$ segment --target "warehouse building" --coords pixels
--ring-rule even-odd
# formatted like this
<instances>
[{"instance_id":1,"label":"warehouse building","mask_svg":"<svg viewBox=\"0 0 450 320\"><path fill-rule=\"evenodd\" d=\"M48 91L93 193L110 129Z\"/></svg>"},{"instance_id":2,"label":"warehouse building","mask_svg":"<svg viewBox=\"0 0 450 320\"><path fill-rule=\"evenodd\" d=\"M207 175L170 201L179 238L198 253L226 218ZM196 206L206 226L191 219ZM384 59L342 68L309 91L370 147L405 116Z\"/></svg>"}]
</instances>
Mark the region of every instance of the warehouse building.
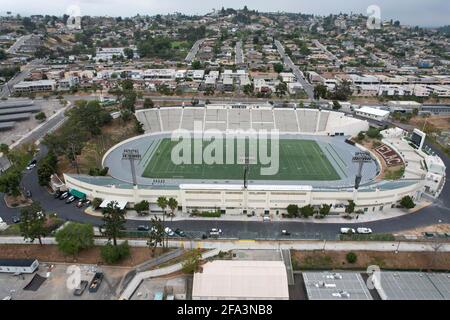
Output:
<instances>
[{"instance_id":1,"label":"warehouse building","mask_svg":"<svg viewBox=\"0 0 450 320\"><path fill-rule=\"evenodd\" d=\"M251 261L229 260L218 260L209 262L202 267L203 271L194 274L192 298L194 300L289 300L289 294L286 268L283 261Z\"/></svg>"}]
</instances>

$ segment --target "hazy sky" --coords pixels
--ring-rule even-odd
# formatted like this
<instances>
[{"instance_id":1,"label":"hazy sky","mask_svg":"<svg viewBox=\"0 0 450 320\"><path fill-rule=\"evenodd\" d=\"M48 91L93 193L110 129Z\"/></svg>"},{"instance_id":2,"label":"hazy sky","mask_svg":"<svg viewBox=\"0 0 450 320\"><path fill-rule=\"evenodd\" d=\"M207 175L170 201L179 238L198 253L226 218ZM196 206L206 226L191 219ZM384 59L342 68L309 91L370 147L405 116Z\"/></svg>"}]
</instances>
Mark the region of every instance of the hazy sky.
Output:
<instances>
[{"instance_id":1,"label":"hazy sky","mask_svg":"<svg viewBox=\"0 0 450 320\"><path fill-rule=\"evenodd\" d=\"M280 11L309 13L325 15L330 13L349 12L366 14L367 6L375 4L381 8L382 19L391 19L400 20L403 24L427 26L450 25L450 0L444 0L309 0L179 0L0 0L0 15L5 15L7 11L24 15L35 14L63 15L71 5L79 5L82 15L132 16L136 14L150 14L180 12L190 14L201 14L211 11L211 9L224 7L241 8L246 5L251 9L256 9L260 11Z\"/></svg>"}]
</instances>

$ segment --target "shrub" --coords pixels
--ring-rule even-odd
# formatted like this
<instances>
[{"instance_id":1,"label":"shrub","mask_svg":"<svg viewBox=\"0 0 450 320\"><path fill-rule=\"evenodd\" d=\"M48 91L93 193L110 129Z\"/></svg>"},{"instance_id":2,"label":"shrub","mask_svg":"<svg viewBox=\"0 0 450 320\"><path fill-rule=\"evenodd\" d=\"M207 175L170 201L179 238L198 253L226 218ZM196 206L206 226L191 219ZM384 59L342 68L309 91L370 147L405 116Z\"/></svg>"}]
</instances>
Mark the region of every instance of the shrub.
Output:
<instances>
[{"instance_id":1,"label":"shrub","mask_svg":"<svg viewBox=\"0 0 450 320\"><path fill-rule=\"evenodd\" d=\"M56 240L59 250L65 254L74 256L78 254L81 250L89 248L93 246L94 242L94 233L92 225L88 224L70 223L62 229L56 233Z\"/></svg>"},{"instance_id":2,"label":"shrub","mask_svg":"<svg viewBox=\"0 0 450 320\"><path fill-rule=\"evenodd\" d=\"M112 245L110 241L104 246L101 249L101 256L104 261L109 264L113 264L118 262L125 258L129 257L130 255L130 250L129 246L128 241L126 241L116 246Z\"/></svg>"},{"instance_id":3,"label":"shrub","mask_svg":"<svg viewBox=\"0 0 450 320\"><path fill-rule=\"evenodd\" d=\"M349 252L346 256L346 259L348 263L352 264L356 263L357 259L357 255L353 252Z\"/></svg>"},{"instance_id":4,"label":"shrub","mask_svg":"<svg viewBox=\"0 0 450 320\"><path fill-rule=\"evenodd\" d=\"M42 121L46 119L46 116L44 112L40 112L35 115L35 119L39 121Z\"/></svg>"},{"instance_id":5,"label":"shrub","mask_svg":"<svg viewBox=\"0 0 450 320\"><path fill-rule=\"evenodd\" d=\"M103 201L102 199L98 198L94 198L92 202L92 206L94 209L94 210L98 209L101 204Z\"/></svg>"},{"instance_id":6,"label":"shrub","mask_svg":"<svg viewBox=\"0 0 450 320\"><path fill-rule=\"evenodd\" d=\"M413 200L410 196L406 196L402 198L400 204L401 206L407 209L411 209L415 207L416 206Z\"/></svg>"}]
</instances>

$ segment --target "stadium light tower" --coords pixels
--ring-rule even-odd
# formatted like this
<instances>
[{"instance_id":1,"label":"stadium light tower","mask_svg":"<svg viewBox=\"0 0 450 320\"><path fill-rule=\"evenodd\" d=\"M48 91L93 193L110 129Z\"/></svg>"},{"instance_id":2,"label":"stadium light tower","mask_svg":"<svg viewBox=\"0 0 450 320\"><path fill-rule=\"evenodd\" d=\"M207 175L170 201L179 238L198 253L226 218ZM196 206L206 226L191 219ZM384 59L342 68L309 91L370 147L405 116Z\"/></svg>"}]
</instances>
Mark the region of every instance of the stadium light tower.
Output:
<instances>
[{"instance_id":1,"label":"stadium light tower","mask_svg":"<svg viewBox=\"0 0 450 320\"><path fill-rule=\"evenodd\" d=\"M355 179L355 189L358 190L362 179L362 170L365 163L369 163L372 162L372 158L369 152L357 152L352 159L353 163L358 163L359 165L358 172Z\"/></svg>"},{"instance_id":2,"label":"stadium light tower","mask_svg":"<svg viewBox=\"0 0 450 320\"><path fill-rule=\"evenodd\" d=\"M244 189L247 189L248 187L248 182L250 169L250 165L253 163L254 163L255 158L253 157L245 156L240 158L241 161L244 166L244 182L243 180L244 185Z\"/></svg>"},{"instance_id":3,"label":"stadium light tower","mask_svg":"<svg viewBox=\"0 0 450 320\"><path fill-rule=\"evenodd\" d=\"M141 156L138 149L124 149L122 156L122 160L129 160L130 162L132 177L134 186L137 186L137 183L136 174L134 161L136 160L140 160L141 158Z\"/></svg>"}]
</instances>

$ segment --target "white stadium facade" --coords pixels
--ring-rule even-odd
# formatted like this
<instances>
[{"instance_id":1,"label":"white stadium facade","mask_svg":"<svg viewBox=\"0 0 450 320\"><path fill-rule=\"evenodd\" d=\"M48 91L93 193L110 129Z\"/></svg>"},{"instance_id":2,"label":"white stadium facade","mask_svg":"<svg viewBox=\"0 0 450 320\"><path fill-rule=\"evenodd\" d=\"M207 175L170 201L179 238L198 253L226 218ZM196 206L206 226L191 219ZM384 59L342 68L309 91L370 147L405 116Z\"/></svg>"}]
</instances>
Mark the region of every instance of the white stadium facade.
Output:
<instances>
[{"instance_id":1,"label":"white stadium facade","mask_svg":"<svg viewBox=\"0 0 450 320\"><path fill-rule=\"evenodd\" d=\"M369 123L338 112L301 108L276 108L272 106L240 105L208 105L204 107L180 107L156 108L136 111L136 116L146 130L145 134L122 142L108 151L103 160L103 165L109 168L109 175L104 177L68 174L64 175L66 186L71 190L85 194L87 198L126 202L129 208L143 200L150 202L150 210L154 213L161 212L156 203L159 196L176 197L181 211L187 213L193 210L220 210L224 214L238 215L253 212L257 214L284 214L288 205L295 204L300 206L329 204L333 206L333 212L343 212L349 200L354 200L357 210L368 212L380 211L395 206L403 197L408 195L417 200L423 196L438 197L445 182L445 167L441 159L414 146L408 133L396 128L383 132L383 143L384 149L380 149L379 154L367 150L362 146L347 143L349 138L369 129ZM232 130L278 130L281 136L316 140L329 158L341 158L331 162L342 179L337 181L248 181L248 185L238 180L220 180L170 179L157 180L142 177L142 173L145 168L136 162L135 177L132 177L130 161L122 160L123 150L136 149L145 157L150 142L170 135L174 130L181 129L192 131L200 121L202 130L216 129L226 132ZM390 152L399 157L406 166L404 176L400 180L390 181L380 179L381 165L380 155L388 154L384 160L391 159ZM354 182L358 164L352 163L352 156L359 151L370 152L373 161L364 167L363 178L359 189L355 189ZM331 151L326 148L333 144L337 150Z\"/></svg>"}]
</instances>

